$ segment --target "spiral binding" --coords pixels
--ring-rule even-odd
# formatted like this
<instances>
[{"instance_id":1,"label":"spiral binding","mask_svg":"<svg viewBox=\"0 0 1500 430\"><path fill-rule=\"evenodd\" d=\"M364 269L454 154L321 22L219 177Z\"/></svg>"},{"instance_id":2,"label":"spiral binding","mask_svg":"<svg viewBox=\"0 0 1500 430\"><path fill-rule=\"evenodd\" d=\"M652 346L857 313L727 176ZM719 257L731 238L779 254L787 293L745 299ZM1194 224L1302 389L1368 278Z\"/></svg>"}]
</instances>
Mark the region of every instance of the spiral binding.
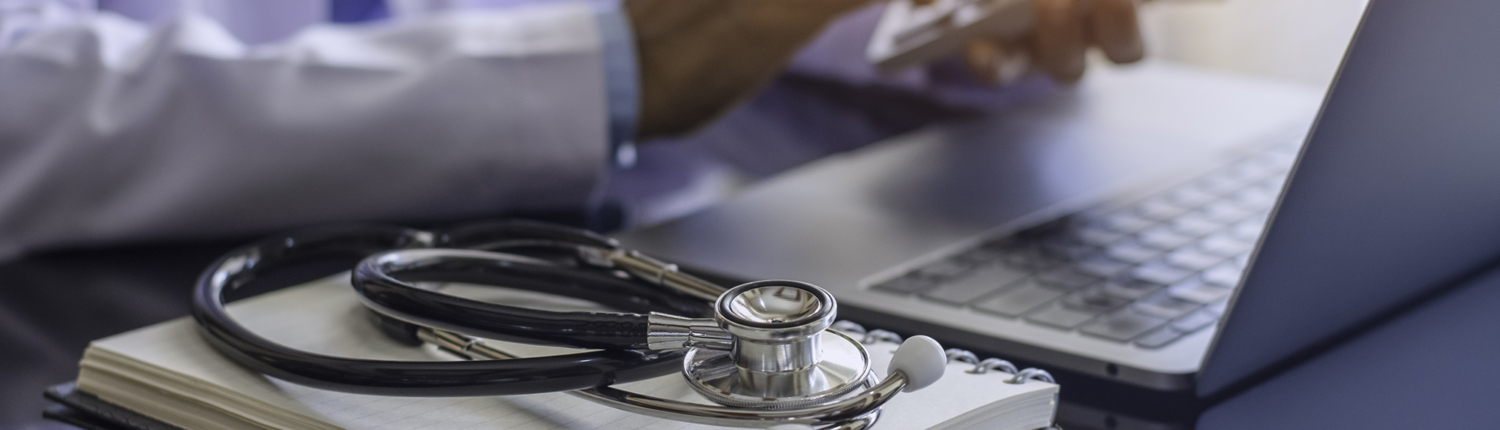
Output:
<instances>
[{"instance_id":1,"label":"spiral binding","mask_svg":"<svg viewBox=\"0 0 1500 430\"><path fill-rule=\"evenodd\" d=\"M1003 381L1010 384L1020 384L1031 379L1050 383L1056 383L1054 378L1047 371L1034 368L1018 369L1015 365L1008 361L996 358L989 358L981 360L971 351L954 348L944 350L948 362L963 362L975 366L965 372L972 374L984 374L994 370L998 370L1014 376ZM830 328L847 333L861 335L861 343L884 342L901 343L904 339L895 333L889 331L877 329L868 330L861 325L850 321L837 321Z\"/></svg>"}]
</instances>

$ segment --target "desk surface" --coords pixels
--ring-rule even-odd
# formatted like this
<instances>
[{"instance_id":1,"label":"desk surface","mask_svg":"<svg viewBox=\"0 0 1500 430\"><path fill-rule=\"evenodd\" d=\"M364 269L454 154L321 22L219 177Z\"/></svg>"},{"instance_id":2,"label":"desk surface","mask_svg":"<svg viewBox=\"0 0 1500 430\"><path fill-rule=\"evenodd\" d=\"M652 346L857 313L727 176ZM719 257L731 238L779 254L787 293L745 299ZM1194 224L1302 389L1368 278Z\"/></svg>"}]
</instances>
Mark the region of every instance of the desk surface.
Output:
<instances>
[{"instance_id":1,"label":"desk surface","mask_svg":"<svg viewBox=\"0 0 1500 430\"><path fill-rule=\"evenodd\" d=\"M1500 313L1500 270L1386 322L1203 412L1197 426L1204 429L1327 428L1398 429L1424 428L1500 428L1500 408L1493 407L1500 394ZM41 421L42 391L48 385L74 378L80 353L90 340L187 314L190 285L202 266L237 243L225 242L132 247L47 254L0 264L0 335L0 369L7 384L0 384L0 428L66 428ZM1126 429L1128 409L1115 420L1101 414L1099 422L1116 422ZM1131 406L1146 409L1172 406L1146 403Z\"/></svg>"}]
</instances>

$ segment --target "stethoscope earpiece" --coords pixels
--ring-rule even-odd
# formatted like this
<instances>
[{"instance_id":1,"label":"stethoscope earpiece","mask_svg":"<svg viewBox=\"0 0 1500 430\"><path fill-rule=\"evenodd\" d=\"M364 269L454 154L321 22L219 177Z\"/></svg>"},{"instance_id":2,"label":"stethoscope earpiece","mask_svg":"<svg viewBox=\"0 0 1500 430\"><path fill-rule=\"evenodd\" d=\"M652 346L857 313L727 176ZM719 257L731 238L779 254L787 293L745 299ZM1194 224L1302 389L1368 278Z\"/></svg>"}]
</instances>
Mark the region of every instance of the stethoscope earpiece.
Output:
<instances>
[{"instance_id":1,"label":"stethoscope earpiece","mask_svg":"<svg viewBox=\"0 0 1500 430\"><path fill-rule=\"evenodd\" d=\"M902 392L913 392L927 387L940 380L946 370L947 362L945 351L937 341L927 336L918 335L907 338L895 352L888 368L888 374L900 373L905 375L908 381Z\"/></svg>"}]
</instances>

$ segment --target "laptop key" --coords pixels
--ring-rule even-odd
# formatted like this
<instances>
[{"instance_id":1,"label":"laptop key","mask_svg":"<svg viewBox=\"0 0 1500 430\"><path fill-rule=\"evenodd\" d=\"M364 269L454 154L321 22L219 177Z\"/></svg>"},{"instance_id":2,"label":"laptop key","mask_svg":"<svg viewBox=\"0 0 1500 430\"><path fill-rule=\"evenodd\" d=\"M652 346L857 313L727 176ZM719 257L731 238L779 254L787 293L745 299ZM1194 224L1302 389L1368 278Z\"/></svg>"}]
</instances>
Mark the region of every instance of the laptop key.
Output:
<instances>
[{"instance_id":1,"label":"laptop key","mask_svg":"<svg viewBox=\"0 0 1500 430\"><path fill-rule=\"evenodd\" d=\"M1246 218L1254 214L1254 211L1247 210L1229 201L1218 201L1204 206L1197 212L1210 219L1226 223L1235 222Z\"/></svg>"},{"instance_id":2,"label":"laptop key","mask_svg":"<svg viewBox=\"0 0 1500 430\"><path fill-rule=\"evenodd\" d=\"M967 278L959 282L942 284L933 289L920 293L920 297L937 302L957 306L964 306L969 304L974 300L992 292L1002 290L1010 286L978 281L971 278Z\"/></svg>"},{"instance_id":3,"label":"laptop key","mask_svg":"<svg viewBox=\"0 0 1500 430\"><path fill-rule=\"evenodd\" d=\"M1165 318L1176 318L1203 307L1201 304L1172 297L1164 293L1160 293L1136 302L1131 306L1135 311L1154 316Z\"/></svg>"},{"instance_id":4,"label":"laptop key","mask_svg":"<svg viewBox=\"0 0 1500 430\"><path fill-rule=\"evenodd\" d=\"M977 269L962 277L941 284L920 294L924 298L944 303L956 305L965 305L980 297L992 292L1011 286L1029 275L1028 271L1021 270L1000 264L994 264Z\"/></svg>"},{"instance_id":5,"label":"laptop key","mask_svg":"<svg viewBox=\"0 0 1500 430\"><path fill-rule=\"evenodd\" d=\"M1074 263L1073 266L1083 272L1106 278L1113 277L1127 273L1137 265L1120 261L1102 255L1085 259Z\"/></svg>"},{"instance_id":6,"label":"laptop key","mask_svg":"<svg viewBox=\"0 0 1500 430\"><path fill-rule=\"evenodd\" d=\"M1243 183L1249 183L1260 180L1268 176L1272 173L1272 169L1252 159L1248 159L1235 163L1223 171L1234 180Z\"/></svg>"},{"instance_id":7,"label":"laptop key","mask_svg":"<svg viewBox=\"0 0 1500 430\"><path fill-rule=\"evenodd\" d=\"M1259 239L1265 228L1265 220L1261 219L1251 219L1234 224L1229 230L1229 234L1233 237L1240 240L1248 242L1252 242Z\"/></svg>"},{"instance_id":8,"label":"laptop key","mask_svg":"<svg viewBox=\"0 0 1500 430\"><path fill-rule=\"evenodd\" d=\"M1272 170L1284 170L1289 169L1295 163L1297 148L1293 145L1287 145L1285 150L1280 146L1273 148L1269 148L1255 157L1255 161Z\"/></svg>"},{"instance_id":9,"label":"laptop key","mask_svg":"<svg viewBox=\"0 0 1500 430\"><path fill-rule=\"evenodd\" d=\"M1229 296L1233 291L1232 289L1214 285L1208 284L1198 279L1192 279L1168 287L1167 292L1172 297L1188 301L1204 304L1212 303L1225 298Z\"/></svg>"},{"instance_id":10,"label":"laptop key","mask_svg":"<svg viewBox=\"0 0 1500 430\"><path fill-rule=\"evenodd\" d=\"M1242 271L1248 267L1249 260L1250 256L1249 253L1244 253L1233 257L1230 261L1231 265L1236 268L1242 270Z\"/></svg>"},{"instance_id":11,"label":"laptop key","mask_svg":"<svg viewBox=\"0 0 1500 430\"><path fill-rule=\"evenodd\" d=\"M1167 319L1137 313L1127 310L1115 312L1096 319L1081 328L1080 332L1122 342L1126 342L1144 333L1167 323Z\"/></svg>"},{"instance_id":12,"label":"laptop key","mask_svg":"<svg viewBox=\"0 0 1500 430\"><path fill-rule=\"evenodd\" d=\"M1177 205L1185 207L1194 207L1202 205L1217 198L1217 195L1209 193L1198 187L1194 186L1181 186L1171 191L1167 196L1168 200Z\"/></svg>"},{"instance_id":13,"label":"laptop key","mask_svg":"<svg viewBox=\"0 0 1500 430\"><path fill-rule=\"evenodd\" d=\"M1003 264L1018 268L1030 270L1038 270L1052 265L1056 263L1055 259L1046 255L1038 248L1034 246L1028 246L1008 250L1002 255L999 261Z\"/></svg>"},{"instance_id":14,"label":"laptop key","mask_svg":"<svg viewBox=\"0 0 1500 430\"><path fill-rule=\"evenodd\" d=\"M1160 348L1174 342L1187 334L1173 329L1169 326L1165 326L1149 332L1135 339L1134 344L1143 348L1154 349Z\"/></svg>"},{"instance_id":15,"label":"laptop key","mask_svg":"<svg viewBox=\"0 0 1500 430\"><path fill-rule=\"evenodd\" d=\"M1105 216L1099 220L1099 225L1107 229L1122 233L1134 233L1143 230L1156 224L1156 221L1140 217L1127 212L1119 212Z\"/></svg>"},{"instance_id":16,"label":"laptop key","mask_svg":"<svg viewBox=\"0 0 1500 430\"><path fill-rule=\"evenodd\" d=\"M1219 316L1203 311L1198 311L1176 319L1171 322L1171 327L1179 331L1190 333L1216 323L1219 319Z\"/></svg>"},{"instance_id":17,"label":"laptop key","mask_svg":"<svg viewBox=\"0 0 1500 430\"><path fill-rule=\"evenodd\" d=\"M1097 283L1103 280L1102 278L1070 268L1064 267L1058 267L1043 272L1037 275L1036 280L1038 284L1044 287L1066 291L1070 291Z\"/></svg>"},{"instance_id":18,"label":"laptop key","mask_svg":"<svg viewBox=\"0 0 1500 430\"><path fill-rule=\"evenodd\" d=\"M1189 211L1190 207L1181 206L1173 203L1164 198L1152 198L1139 203L1135 206L1135 213L1144 218L1159 221L1166 221L1178 216Z\"/></svg>"},{"instance_id":19,"label":"laptop key","mask_svg":"<svg viewBox=\"0 0 1500 430\"><path fill-rule=\"evenodd\" d=\"M1026 320L1065 329L1071 329L1080 325L1094 318L1097 314L1066 307L1053 303L1042 307L1026 316Z\"/></svg>"},{"instance_id":20,"label":"laptop key","mask_svg":"<svg viewBox=\"0 0 1500 430\"><path fill-rule=\"evenodd\" d=\"M1234 238L1226 233L1211 235L1202 239L1198 243L1197 249L1206 253L1226 257L1230 257L1250 251L1253 246L1251 243Z\"/></svg>"},{"instance_id":21,"label":"laptop key","mask_svg":"<svg viewBox=\"0 0 1500 430\"><path fill-rule=\"evenodd\" d=\"M1055 261L1061 262L1074 261L1099 253L1102 248L1098 246L1069 240L1055 240L1042 243L1041 248L1044 255Z\"/></svg>"},{"instance_id":22,"label":"laptop key","mask_svg":"<svg viewBox=\"0 0 1500 430\"><path fill-rule=\"evenodd\" d=\"M1252 211L1261 211L1268 210L1274 205L1280 189L1274 191L1258 186L1253 186L1234 193L1232 197L1234 202L1242 208Z\"/></svg>"},{"instance_id":23,"label":"laptop key","mask_svg":"<svg viewBox=\"0 0 1500 430\"><path fill-rule=\"evenodd\" d=\"M1147 296L1166 287L1164 285L1136 280L1130 280L1128 281L1116 281L1107 283L1102 286L1105 293L1114 296L1133 301Z\"/></svg>"},{"instance_id":24,"label":"laptop key","mask_svg":"<svg viewBox=\"0 0 1500 430\"><path fill-rule=\"evenodd\" d=\"M889 280L875 285L870 288L874 289L904 295L919 292L931 287L936 284L933 280L923 277L909 274L904 276Z\"/></svg>"},{"instance_id":25,"label":"laptop key","mask_svg":"<svg viewBox=\"0 0 1500 430\"><path fill-rule=\"evenodd\" d=\"M1137 237L1137 241L1142 245L1152 248L1163 250L1171 250L1183 247L1196 241L1197 237L1177 232L1169 226L1161 226L1141 232Z\"/></svg>"},{"instance_id":26,"label":"laptop key","mask_svg":"<svg viewBox=\"0 0 1500 430\"><path fill-rule=\"evenodd\" d=\"M951 258L961 262L976 265L991 262L1002 256L1003 252L998 250L986 247L977 247L963 252Z\"/></svg>"},{"instance_id":27,"label":"laptop key","mask_svg":"<svg viewBox=\"0 0 1500 430\"><path fill-rule=\"evenodd\" d=\"M1209 284L1216 285L1227 288L1234 288L1238 287L1243 273L1242 269L1236 267L1231 263L1225 263L1205 271L1201 277L1204 282Z\"/></svg>"},{"instance_id":28,"label":"laptop key","mask_svg":"<svg viewBox=\"0 0 1500 430\"><path fill-rule=\"evenodd\" d=\"M1162 255L1164 251L1143 246L1133 240L1117 243L1105 248L1104 254L1113 259L1128 263L1140 264L1153 260Z\"/></svg>"},{"instance_id":29,"label":"laptop key","mask_svg":"<svg viewBox=\"0 0 1500 430\"><path fill-rule=\"evenodd\" d=\"M1026 280L1018 283L1015 287L1003 292L982 299L973 306L976 310L994 314L1011 317L1017 317L1045 303L1051 302L1065 293L1040 287L1030 280Z\"/></svg>"},{"instance_id":30,"label":"laptop key","mask_svg":"<svg viewBox=\"0 0 1500 430\"><path fill-rule=\"evenodd\" d=\"M1032 271L1002 263L996 263L979 266L964 279L982 279L988 282L1008 285L1020 280L1032 274Z\"/></svg>"},{"instance_id":31,"label":"laptop key","mask_svg":"<svg viewBox=\"0 0 1500 430\"><path fill-rule=\"evenodd\" d=\"M916 270L918 275L936 280L945 280L959 276L970 270L971 265L956 259L946 259L930 263Z\"/></svg>"},{"instance_id":32,"label":"laptop key","mask_svg":"<svg viewBox=\"0 0 1500 430\"><path fill-rule=\"evenodd\" d=\"M1206 270L1219 264L1225 261L1225 257L1211 254L1197 250L1198 249L1189 248L1170 253L1162 260L1167 264L1179 268L1188 270L1199 271Z\"/></svg>"},{"instance_id":33,"label":"laptop key","mask_svg":"<svg viewBox=\"0 0 1500 430\"><path fill-rule=\"evenodd\" d=\"M1244 184L1222 174L1209 174L1197 181L1194 185L1195 188L1206 194L1217 196L1223 196L1241 188Z\"/></svg>"},{"instance_id":34,"label":"laptop key","mask_svg":"<svg viewBox=\"0 0 1500 430\"><path fill-rule=\"evenodd\" d=\"M1177 268L1161 263L1149 263L1138 267L1132 272L1132 276L1136 279L1164 285L1172 285L1193 276L1196 272Z\"/></svg>"},{"instance_id":35,"label":"laptop key","mask_svg":"<svg viewBox=\"0 0 1500 430\"><path fill-rule=\"evenodd\" d=\"M1064 307L1092 314L1098 314L1110 311L1130 303L1131 299L1110 295L1101 287L1095 287L1071 293L1063 298L1060 302Z\"/></svg>"},{"instance_id":36,"label":"laptop key","mask_svg":"<svg viewBox=\"0 0 1500 430\"><path fill-rule=\"evenodd\" d=\"M1223 300L1218 302L1208 305L1204 307L1204 311L1212 314L1216 316L1222 317L1227 310L1228 300Z\"/></svg>"},{"instance_id":37,"label":"laptop key","mask_svg":"<svg viewBox=\"0 0 1500 430\"><path fill-rule=\"evenodd\" d=\"M1200 237L1223 230L1227 226L1223 222L1209 218L1200 214L1195 213L1174 219L1170 223L1171 228L1178 233L1189 236Z\"/></svg>"},{"instance_id":38,"label":"laptop key","mask_svg":"<svg viewBox=\"0 0 1500 430\"><path fill-rule=\"evenodd\" d=\"M1124 233L1096 226L1084 226L1075 232L1075 234L1081 242L1092 245L1101 246L1112 244L1128 236L1130 233Z\"/></svg>"}]
</instances>

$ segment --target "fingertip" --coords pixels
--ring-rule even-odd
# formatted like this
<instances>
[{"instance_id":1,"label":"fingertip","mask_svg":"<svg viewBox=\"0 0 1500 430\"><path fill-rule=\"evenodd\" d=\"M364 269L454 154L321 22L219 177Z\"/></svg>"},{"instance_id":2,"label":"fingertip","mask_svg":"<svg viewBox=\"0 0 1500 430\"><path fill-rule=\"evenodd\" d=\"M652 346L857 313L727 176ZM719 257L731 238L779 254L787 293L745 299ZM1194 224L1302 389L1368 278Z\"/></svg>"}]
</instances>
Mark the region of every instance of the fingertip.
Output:
<instances>
[{"instance_id":1,"label":"fingertip","mask_svg":"<svg viewBox=\"0 0 1500 430\"><path fill-rule=\"evenodd\" d=\"M1085 54L1089 45L1086 26L1078 5L1074 0L1035 0L1036 19L1034 32L1030 41L1031 51L1037 67L1060 81L1076 81L1082 74L1085 67Z\"/></svg>"},{"instance_id":2,"label":"fingertip","mask_svg":"<svg viewBox=\"0 0 1500 430\"><path fill-rule=\"evenodd\" d=\"M1111 61L1120 64L1136 62L1144 58L1145 50L1140 32L1135 0L1094 0L1090 21L1094 41Z\"/></svg>"},{"instance_id":3,"label":"fingertip","mask_svg":"<svg viewBox=\"0 0 1500 430\"><path fill-rule=\"evenodd\" d=\"M970 41L965 45L964 56L965 62L974 77L987 84L995 84L999 82L999 71L998 67L1001 57L998 44L986 39L975 39Z\"/></svg>"},{"instance_id":4,"label":"fingertip","mask_svg":"<svg viewBox=\"0 0 1500 430\"><path fill-rule=\"evenodd\" d=\"M1076 71L1072 70L1062 73L1049 73L1053 80L1057 83L1070 86L1080 82L1085 73L1084 74L1086 68L1078 68Z\"/></svg>"}]
</instances>

